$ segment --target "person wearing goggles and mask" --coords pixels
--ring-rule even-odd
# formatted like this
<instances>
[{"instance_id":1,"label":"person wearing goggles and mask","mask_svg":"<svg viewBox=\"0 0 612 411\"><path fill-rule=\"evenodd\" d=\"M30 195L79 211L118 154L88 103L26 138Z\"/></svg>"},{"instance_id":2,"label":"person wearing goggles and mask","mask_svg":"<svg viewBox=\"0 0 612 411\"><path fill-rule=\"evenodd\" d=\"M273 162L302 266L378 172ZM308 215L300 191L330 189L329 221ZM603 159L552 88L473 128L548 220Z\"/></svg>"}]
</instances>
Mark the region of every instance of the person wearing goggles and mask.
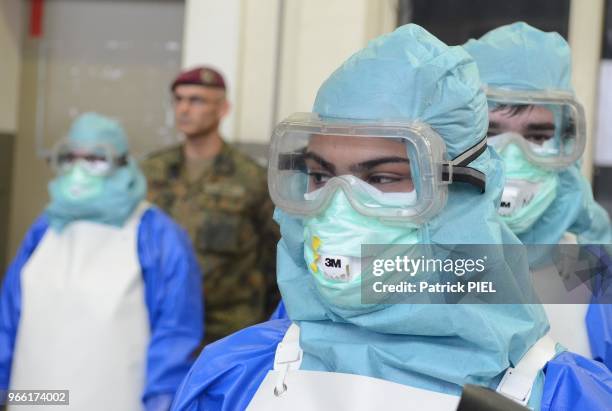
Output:
<instances>
[{"instance_id":1,"label":"person wearing goggles and mask","mask_svg":"<svg viewBox=\"0 0 612 411\"><path fill-rule=\"evenodd\" d=\"M95 113L85 113L75 120L65 141L57 145L51 160L56 176L49 184L50 203L28 232L5 277L0 298L0 389L69 389L69 410L168 410L176 389L192 363L191 356L202 339L202 307L200 289L201 274L186 234L165 214L145 201L146 185L144 177L129 153L125 133L118 123Z\"/></svg>"},{"instance_id":2,"label":"person wearing goggles and mask","mask_svg":"<svg viewBox=\"0 0 612 411\"><path fill-rule=\"evenodd\" d=\"M477 40L470 40L464 46L478 64L482 82L486 85L489 108L489 122L488 141L499 153L504 161L506 180L499 210L502 219L525 245L569 243L610 245L612 241L612 228L608 214L593 198L591 186L580 172L580 159L584 151L586 139L585 111L575 97L571 84L571 53L568 43L557 33L547 33L520 22L495 29ZM612 306L608 304L545 304L551 324L553 336L571 350L603 362L612 369ZM535 276L543 274L539 267L545 260L542 252L549 252L553 248L533 247L528 249Z\"/></svg>"},{"instance_id":3,"label":"person wearing goggles and mask","mask_svg":"<svg viewBox=\"0 0 612 411\"><path fill-rule=\"evenodd\" d=\"M492 148L486 148L487 106L475 63L461 47L449 47L413 23L374 40L348 60L325 81L318 92L312 113L294 115L277 125L271 142L268 181L282 235L278 248L277 278L288 316L247 328L205 348L179 389L173 407L175 411L218 410L274 410L331 409L338 410L405 409L415 403L419 409L455 410L464 385L469 383L491 388L535 409L552 409L548 405L587 385L591 391L567 409L605 409L610 398L598 384L610 376L608 369L592 361L578 366L574 355L564 351L547 337L548 322L540 304L365 304L360 297L361 269L358 258L363 244L413 245L418 244L520 244L496 213L503 186L503 166ZM518 283L531 279L527 262L512 264L498 258L491 274L515 283L512 291L518 298L527 293ZM516 384L501 381L528 357L534 360ZM570 373L576 380L562 378Z\"/></svg>"}]
</instances>

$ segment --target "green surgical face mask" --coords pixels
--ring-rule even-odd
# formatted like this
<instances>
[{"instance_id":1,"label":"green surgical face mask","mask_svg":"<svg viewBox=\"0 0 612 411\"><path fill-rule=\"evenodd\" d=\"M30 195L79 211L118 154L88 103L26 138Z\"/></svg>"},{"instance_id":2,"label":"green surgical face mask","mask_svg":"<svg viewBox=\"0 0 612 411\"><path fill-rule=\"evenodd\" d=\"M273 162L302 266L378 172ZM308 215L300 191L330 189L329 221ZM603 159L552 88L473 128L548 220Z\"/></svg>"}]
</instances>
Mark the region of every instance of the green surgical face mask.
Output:
<instances>
[{"instance_id":1,"label":"green surgical face mask","mask_svg":"<svg viewBox=\"0 0 612 411\"><path fill-rule=\"evenodd\" d=\"M59 177L59 192L67 199L77 201L88 200L100 196L104 189L105 177L92 175L86 171L81 166L77 164L67 173Z\"/></svg>"},{"instance_id":2,"label":"green surgical face mask","mask_svg":"<svg viewBox=\"0 0 612 411\"><path fill-rule=\"evenodd\" d=\"M329 304L344 308L360 309L364 307L361 303L361 244L417 244L419 240L418 229L411 227L391 226L375 218L365 216L355 211L343 191L338 190L323 213L315 217L309 217L304 220L304 256L309 272L313 275L318 292ZM406 194L407 198L417 195L413 192Z\"/></svg>"},{"instance_id":3,"label":"green surgical face mask","mask_svg":"<svg viewBox=\"0 0 612 411\"><path fill-rule=\"evenodd\" d=\"M516 235L528 231L550 206L556 197L558 182L558 174L534 165L528 160L520 147L514 144L509 144L501 150L500 155L504 161L506 177L506 181L499 211L501 218Z\"/></svg>"}]
</instances>

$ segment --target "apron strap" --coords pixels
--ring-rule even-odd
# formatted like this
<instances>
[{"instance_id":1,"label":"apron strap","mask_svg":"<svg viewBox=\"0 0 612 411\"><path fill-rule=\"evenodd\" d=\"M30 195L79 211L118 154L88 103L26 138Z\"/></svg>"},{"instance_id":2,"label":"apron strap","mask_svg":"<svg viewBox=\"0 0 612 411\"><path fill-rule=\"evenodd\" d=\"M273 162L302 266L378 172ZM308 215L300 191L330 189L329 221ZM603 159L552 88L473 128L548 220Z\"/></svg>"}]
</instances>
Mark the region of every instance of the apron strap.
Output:
<instances>
[{"instance_id":1,"label":"apron strap","mask_svg":"<svg viewBox=\"0 0 612 411\"><path fill-rule=\"evenodd\" d=\"M528 402L531 396L532 388L538 373L556 354L556 342L547 334L535 343L524 355L515 367L509 367L506 371L496 390L499 393L525 406Z\"/></svg>"},{"instance_id":2,"label":"apron strap","mask_svg":"<svg viewBox=\"0 0 612 411\"><path fill-rule=\"evenodd\" d=\"M524 355L516 366L507 369L496 391L501 394L523 405L527 404L530 398L533 384L539 371L556 355L556 342L547 334L535 343ZM285 378L289 370L299 370L302 360L303 352L299 344L300 330L298 324L292 323L282 340L277 347L274 360L274 370L279 372L274 391L275 396L279 396L287 390Z\"/></svg>"},{"instance_id":3,"label":"apron strap","mask_svg":"<svg viewBox=\"0 0 612 411\"><path fill-rule=\"evenodd\" d=\"M274 394L277 396L281 395L287 388L285 381L286 374L290 370L298 370L301 364L303 351L300 347L299 342L300 330L298 324L292 323L288 329L282 340L277 346L274 361L274 370L279 371L279 375L275 385Z\"/></svg>"}]
</instances>

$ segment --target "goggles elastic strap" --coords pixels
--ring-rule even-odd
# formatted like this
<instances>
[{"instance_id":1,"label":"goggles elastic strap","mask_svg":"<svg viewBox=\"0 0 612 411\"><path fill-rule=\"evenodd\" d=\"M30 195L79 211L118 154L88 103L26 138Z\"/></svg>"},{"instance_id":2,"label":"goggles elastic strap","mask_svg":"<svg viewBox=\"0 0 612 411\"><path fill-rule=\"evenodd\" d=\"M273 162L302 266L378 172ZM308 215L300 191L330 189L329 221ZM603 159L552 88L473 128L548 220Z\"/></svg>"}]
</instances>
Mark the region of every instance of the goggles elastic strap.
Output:
<instances>
[{"instance_id":1,"label":"goggles elastic strap","mask_svg":"<svg viewBox=\"0 0 612 411\"><path fill-rule=\"evenodd\" d=\"M307 170L306 164L304 158L304 153L305 149L300 151L291 153L287 153L279 155L278 163L277 168L280 170Z\"/></svg>"},{"instance_id":2,"label":"goggles elastic strap","mask_svg":"<svg viewBox=\"0 0 612 411\"><path fill-rule=\"evenodd\" d=\"M485 151L487 146L487 139L485 135L483 139L457 156L451 161L442 164L442 182L449 184L456 182L468 183L475 186L481 190L481 193L484 193L486 188L486 177L484 173L471 167L467 166Z\"/></svg>"}]
</instances>

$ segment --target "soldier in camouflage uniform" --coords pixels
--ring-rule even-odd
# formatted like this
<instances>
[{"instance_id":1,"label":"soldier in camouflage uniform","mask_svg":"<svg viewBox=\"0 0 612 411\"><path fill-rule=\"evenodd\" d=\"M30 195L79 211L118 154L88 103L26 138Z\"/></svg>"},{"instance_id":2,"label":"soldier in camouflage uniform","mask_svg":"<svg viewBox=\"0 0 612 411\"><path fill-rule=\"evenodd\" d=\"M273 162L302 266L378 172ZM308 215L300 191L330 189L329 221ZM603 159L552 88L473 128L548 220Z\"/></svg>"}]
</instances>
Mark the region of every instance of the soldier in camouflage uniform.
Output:
<instances>
[{"instance_id":1,"label":"soldier in camouflage uniform","mask_svg":"<svg viewBox=\"0 0 612 411\"><path fill-rule=\"evenodd\" d=\"M276 244L279 238L278 225L272 220L273 206L268 194L265 169L221 139L218 128L221 118L227 113L228 107L225 97L225 83L220 74L209 68L202 67L179 74L172 86L175 102L176 127L186 135L185 143L153 154L143 162L142 167L149 184L149 200L164 210L186 229L195 247L204 276L205 311L206 317L205 342L209 343L244 327L266 320L279 300L275 271Z\"/></svg>"}]
</instances>

